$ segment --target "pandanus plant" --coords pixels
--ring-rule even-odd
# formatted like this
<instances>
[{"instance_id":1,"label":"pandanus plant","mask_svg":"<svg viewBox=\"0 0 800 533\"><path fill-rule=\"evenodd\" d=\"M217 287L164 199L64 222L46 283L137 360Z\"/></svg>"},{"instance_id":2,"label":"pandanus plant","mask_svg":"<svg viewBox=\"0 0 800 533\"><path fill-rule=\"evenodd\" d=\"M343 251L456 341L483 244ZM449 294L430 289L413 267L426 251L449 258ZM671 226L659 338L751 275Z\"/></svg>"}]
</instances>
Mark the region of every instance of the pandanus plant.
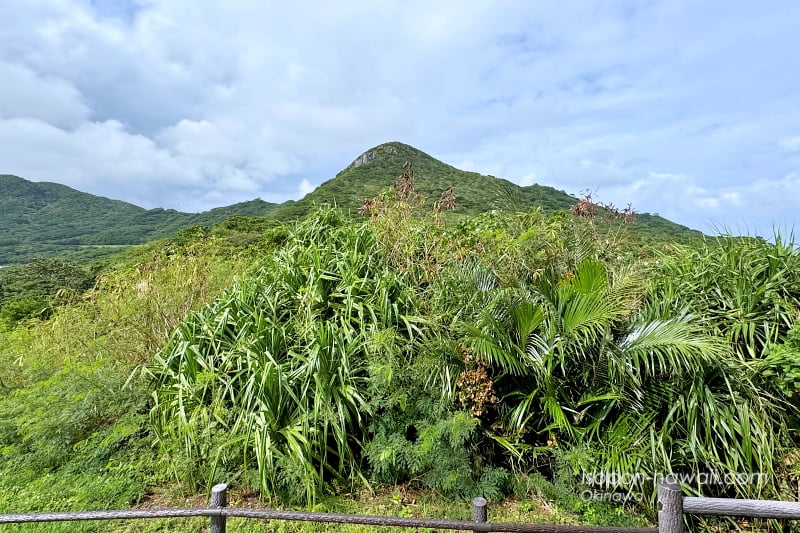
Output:
<instances>
[{"instance_id":1,"label":"pandanus plant","mask_svg":"<svg viewBox=\"0 0 800 533\"><path fill-rule=\"evenodd\" d=\"M374 359L413 341L417 325L414 296L402 279L386 266L370 228L348 224L334 211L320 211L300 224L285 247L254 277L241 280L213 304L191 315L175 332L170 341L148 369L156 385L152 417L159 441L167 448L178 449L186 459L181 476L194 471L198 482L211 483L238 474L265 493L291 495L312 501L326 481L338 480L344 484L361 477L360 454L369 408L367 399L369 366ZM207 467L185 468L186 461Z\"/></svg>"}]
</instances>

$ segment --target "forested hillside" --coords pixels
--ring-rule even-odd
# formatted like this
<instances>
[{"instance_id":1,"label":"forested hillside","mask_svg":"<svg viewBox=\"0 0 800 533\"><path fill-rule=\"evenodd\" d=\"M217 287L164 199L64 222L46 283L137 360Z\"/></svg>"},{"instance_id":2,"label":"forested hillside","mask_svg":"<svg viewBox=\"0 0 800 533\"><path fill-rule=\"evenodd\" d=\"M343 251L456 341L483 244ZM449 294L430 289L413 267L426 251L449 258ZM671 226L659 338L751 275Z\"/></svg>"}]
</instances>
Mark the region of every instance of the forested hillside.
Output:
<instances>
[{"instance_id":1,"label":"forested hillside","mask_svg":"<svg viewBox=\"0 0 800 533\"><path fill-rule=\"evenodd\" d=\"M554 188L535 184L522 187L504 179L461 170L442 162L415 148L399 142L390 142L371 148L359 156L334 178L323 183L316 189L297 202L286 202L275 209L270 215L285 220L307 214L314 206L329 205L355 210L361 207L365 199L373 197L390 186L403 171L403 165L407 162L411 163L417 190L431 205L452 188L458 197L459 205L457 216L472 216L495 209L521 211L541 207L547 212L568 209L577 202L575 197ZM637 215L639 223L631 230L644 240L682 242L701 236L700 232L692 230L656 215L642 213Z\"/></svg>"},{"instance_id":2,"label":"forested hillside","mask_svg":"<svg viewBox=\"0 0 800 533\"><path fill-rule=\"evenodd\" d=\"M196 499L221 480L233 485L233 497L266 504L415 515L433 501L464 501L480 493L518 519L597 524L643 524L653 513L653 478L657 472L717 472L728 482L709 484L687 478L685 492L720 496L795 497L798 462L796 401L800 371L800 253L793 243L721 236L694 241L691 246L650 247L630 236L631 225L611 211L584 203L568 210L503 209L459 216L459 197L428 198L405 167L391 173L406 176L373 196L361 211L317 207L296 223L242 218L137 248L95 272L42 267L42 276L29 271L32 283L54 272L75 283L60 289L44 284L46 313L0 317L0 443L0 470L6 489L0 493L0 507L7 512L148 506ZM626 502L622 507L580 497L588 491ZM14 276L0 279L16 291L29 287Z\"/></svg>"},{"instance_id":3,"label":"forested hillside","mask_svg":"<svg viewBox=\"0 0 800 533\"><path fill-rule=\"evenodd\" d=\"M32 182L10 175L0 175L0 265L24 262L31 259L58 256L84 261L112 255L127 247L176 234L180 230L193 225L212 225L223 221L233 215L248 216L265 216L275 205L257 200L215 209L199 214L182 213L174 210L155 209L147 210L125 202L87 194L56 183Z\"/></svg>"},{"instance_id":4,"label":"forested hillside","mask_svg":"<svg viewBox=\"0 0 800 533\"><path fill-rule=\"evenodd\" d=\"M411 163L419 191L432 204L446 191L452 189L459 199L459 209L455 217L472 216L495 209L525 210L541 206L546 212L569 208L577 200L563 191L538 185L521 187L506 180L457 169L405 144L395 142L381 145L367 151L345 169L300 200L273 204L258 199L199 213L184 213L173 210L156 209L146 210L128 203L83 193L59 184L43 182L34 183L15 176L0 175L0 265L25 262L31 259L58 256L84 262L110 256L129 246L175 235L180 230L195 225L212 226L232 216L265 216L284 221L295 220L310 212L315 206L332 205L357 211L365 201L390 185L402 171L405 162ZM685 242L702 234L654 215L637 214L639 223L631 230L641 240L649 242L662 241Z\"/></svg>"},{"instance_id":5,"label":"forested hillside","mask_svg":"<svg viewBox=\"0 0 800 533\"><path fill-rule=\"evenodd\" d=\"M553 188L536 185L521 187L506 180L461 170L437 160L424 152L402 143L394 142L382 144L366 151L332 179L322 184L300 201L283 205L275 211L274 216L281 216L285 213L305 214L315 205L330 204L345 208L358 209L366 198L372 197L391 185L402 171L404 162L412 163L419 192L431 202L435 200L451 186L455 186L461 201L459 207L461 214L472 215L489 210L507 207L509 202L515 202L523 208L540 206L548 210L567 209L574 203L575 198Z\"/></svg>"}]
</instances>

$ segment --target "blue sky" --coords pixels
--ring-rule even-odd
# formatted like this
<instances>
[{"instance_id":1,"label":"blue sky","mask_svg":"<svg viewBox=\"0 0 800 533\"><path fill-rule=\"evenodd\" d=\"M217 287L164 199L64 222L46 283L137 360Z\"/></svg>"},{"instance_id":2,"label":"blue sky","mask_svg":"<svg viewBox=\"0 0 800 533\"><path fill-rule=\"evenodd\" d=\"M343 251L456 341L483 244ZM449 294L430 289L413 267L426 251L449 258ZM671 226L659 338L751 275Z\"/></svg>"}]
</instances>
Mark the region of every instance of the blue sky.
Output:
<instances>
[{"instance_id":1,"label":"blue sky","mask_svg":"<svg viewBox=\"0 0 800 533\"><path fill-rule=\"evenodd\" d=\"M366 149L386 141L403 141L457 167L503 177L520 184L543 183L576 195L589 189L599 200L659 214L693 228L770 235L773 227L794 228L800 211L800 7L799 1L525 1L293 2L183 0L4 0L0 10L0 171L39 181L56 181L90 193L126 200L141 206L197 211L258 197L275 202L298 198L337 173Z\"/></svg>"}]
</instances>

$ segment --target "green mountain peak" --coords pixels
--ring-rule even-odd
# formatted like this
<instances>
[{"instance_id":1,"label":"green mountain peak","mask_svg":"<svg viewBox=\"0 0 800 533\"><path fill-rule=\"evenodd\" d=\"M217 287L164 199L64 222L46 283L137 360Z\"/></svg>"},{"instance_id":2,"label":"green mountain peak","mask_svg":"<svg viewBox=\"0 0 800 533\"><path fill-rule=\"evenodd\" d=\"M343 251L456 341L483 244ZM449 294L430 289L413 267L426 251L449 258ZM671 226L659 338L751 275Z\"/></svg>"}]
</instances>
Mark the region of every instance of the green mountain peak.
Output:
<instances>
[{"instance_id":1,"label":"green mountain peak","mask_svg":"<svg viewBox=\"0 0 800 533\"><path fill-rule=\"evenodd\" d=\"M535 206L541 206L547 210L567 209L577 201L574 197L556 189L537 185L521 187L507 180L458 169L435 158L422 151L401 142L388 142L374 147L362 153L333 178L323 183L316 189L298 201L285 204L275 210L271 216L300 216L309 212L314 205L329 204L351 209L358 209L366 198L374 197L387 188L404 172L404 163L411 162L417 191L431 202L436 200L448 188L455 186L458 197L457 212L464 215L473 215L492 209L501 208L509 197L517 197L520 208L525 209Z\"/></svg>"},{"instance_id":2,"label":"green mountain peak","mask_svg":"<svg viewBox=\"0 0 800 533\"><path fill-rule=\"evenodd\" d=\"M403 172L405 163L411 163L416 190L431 204L451 187L455 187L457 216L469 216L495 209L524 210L540 207L548 211L568 209L577 202L576 198L552 187L538 185L520 186L504 179L458 169L404 143L388 142L366 150L335 176L298 201L289 201L279 205L257 199L196 214L162 209L147 210L129 203L89 194L56 183L32 182L13 175L0 175L0 265L27 261L31 258L65 254L95 256L104 249L107 254L119 248L173 235L185 227L199 224L209 226L233 216L268 216L273 219L290 220L307 214L317 205L334 205L356 212L366 199L374 197L391 186ZM655 215L640 214L637 218L637 228L663 239L679 239L700 234Z\"/></svg>"}]
</instances>

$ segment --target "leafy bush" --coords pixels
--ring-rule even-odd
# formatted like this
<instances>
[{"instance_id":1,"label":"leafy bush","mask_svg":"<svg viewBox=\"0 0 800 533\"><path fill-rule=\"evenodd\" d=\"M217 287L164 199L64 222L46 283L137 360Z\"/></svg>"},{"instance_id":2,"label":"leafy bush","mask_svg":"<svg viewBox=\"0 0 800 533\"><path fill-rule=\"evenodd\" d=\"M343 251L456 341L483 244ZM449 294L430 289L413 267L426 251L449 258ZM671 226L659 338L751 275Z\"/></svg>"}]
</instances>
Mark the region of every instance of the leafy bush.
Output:
<instances>
[{"instance_id":1,"label":"leafy bush","mask_svg":"<svg viewBox=\"0 0 800 533\"><path fill-rule=\"evenodd\" d=\"M520 456L536 447L573 445L582 442L591 448L585 467L610 474L638 474L660 472L765 472L760 484L728 487L738 494L776 493L773 463L785 438L785 419L767 395L755 387L753 371L731 356L721 338L706 335L701 322L685 315L651 319L638 310L644 287L635 277L618 272L612 277L601 262L588 258L558 280L544 278L533 286L513 291L495 290L496 295L479 315L475 325L465 324L467 344L478 359L491 368L494 389L500 397L501 436L507 449Z\"/></svg>"},{"instance_id":2,"label":"leafy bush","mask_svg":"<svg viewBox=\"0 0 800 533\"><path fill-rule=\"evenodd\" d=\"M400 352L402 344L413 343L419 329L414 297L402 278L386 267L369 227L351 225L333 210L319 212L302 222L286 244L256 276L242 279L213 304L197 312L176 330L166 348L147 369L156 386L152 416L160 444L170 450L180 449L185 461L176 465L176 475L196 483L211 483L223 477L237 476L265 492L313 500L326 480L357 479L360 475L360 447L370 413L367 392L370 366L380 367L381 350Z\"/></svg>"}]
</instances>

